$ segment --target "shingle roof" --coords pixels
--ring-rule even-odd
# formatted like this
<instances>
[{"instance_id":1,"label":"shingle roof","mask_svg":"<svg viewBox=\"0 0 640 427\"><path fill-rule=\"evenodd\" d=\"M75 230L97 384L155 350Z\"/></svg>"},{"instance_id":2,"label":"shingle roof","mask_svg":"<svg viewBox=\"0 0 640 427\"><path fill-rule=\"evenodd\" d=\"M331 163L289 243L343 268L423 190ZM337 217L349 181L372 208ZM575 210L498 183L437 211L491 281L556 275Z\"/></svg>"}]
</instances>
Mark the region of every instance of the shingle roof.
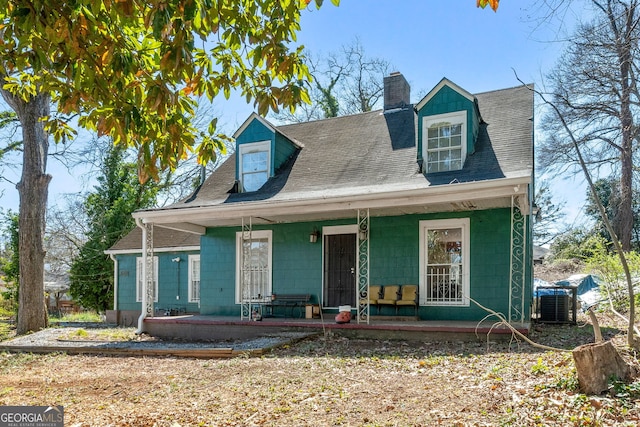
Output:
<instances>
[{"instance_id":1,"label":"shingle roof","mask_svg":"<svg viewBox=\"0 0 640 427\"><path fill-rule=\"evenodd\" d=\"M476 94L480 113L483 119L475 152L469 156L462 170L423 176L418 170L416 147L416 113L411 109L384 113L380 110L360 114L276 127L284 134L299 141L304 145L259 191L251 193L234 193L235 169L235 155L230 156L190 198L162 209L218 205L247 201L292 200L314 197L368 193L393 189L425 188L454 181L469 182L519 176L531 176L533 168L533 92L524 86Z\"/></svg>"},{"instance_id":2,"label":"shingle roof","mask_svg":"<svg viewBox=\"0 0 640 427\"><path fill-rule=\"evenodd\" d=\"M163 249L191 247L200 247L200 235L161 227L154 227L153 232L153 240L154 250ZM107 252L116 251L140 251L142 247L142 230L138 227L135 228L111 247Z\"/></svg>"}]
</instances>

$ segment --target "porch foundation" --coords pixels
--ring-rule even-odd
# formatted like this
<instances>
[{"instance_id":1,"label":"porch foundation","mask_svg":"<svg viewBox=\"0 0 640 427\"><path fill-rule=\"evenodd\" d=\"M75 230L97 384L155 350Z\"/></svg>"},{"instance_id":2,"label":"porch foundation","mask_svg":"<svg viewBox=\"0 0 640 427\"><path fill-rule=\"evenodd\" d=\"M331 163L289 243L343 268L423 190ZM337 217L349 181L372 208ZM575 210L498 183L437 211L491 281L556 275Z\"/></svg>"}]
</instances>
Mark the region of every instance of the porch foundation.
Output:
<instances>
[{"instance_id":1,"label":"porch foundation","mask_svg":"<svg viewBox=\"0 0 640 427\"><path fill-rule=\"evenodd\" d=\"M324 322L320 319L280 319L266 318L261 321L240 320L236 317L225 317L190 315L186 316L154 317L145 319L145 329L150 335L167 340L176 339L190 341L203 341L249 339L279 333L284 331L328 333L359 339L376 339L432 342L443 341L487 341L509 340L513 337L511 330L505 327L494 327L493 322L453 321L423 321L412 318L405 320L379 320L372 318L369 324L355 323L338 324L328 320L331 316L325 318ZM528 335L530 327L530 323L512 324L519 332Z\"/></svg>"}]
</instances>

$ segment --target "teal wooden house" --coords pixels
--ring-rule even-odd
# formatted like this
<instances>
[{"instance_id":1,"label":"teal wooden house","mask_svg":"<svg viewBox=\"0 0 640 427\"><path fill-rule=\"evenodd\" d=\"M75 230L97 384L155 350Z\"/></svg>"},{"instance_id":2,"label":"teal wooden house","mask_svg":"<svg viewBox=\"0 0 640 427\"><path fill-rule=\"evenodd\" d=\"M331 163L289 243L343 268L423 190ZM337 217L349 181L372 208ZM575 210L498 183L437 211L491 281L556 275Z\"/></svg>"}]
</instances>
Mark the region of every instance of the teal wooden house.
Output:
<instances>
[{"instance_id":1,"label":"teal wooden house","mask_svg":"<svg viewBox=\"0 0 640 427\"><path fill-rule=\"evenodd\" d=\"M275 125L253 113L235 133L236 151L188 198L174 205L133 213L140 226L130 248L116 245L110 252L116 259L117 309L144 316L157 316L157 309L175 309L202 315L249 317L256 308L265 309L280 295L306 295L327 313L349 305L357 322L369 322L372 316L414 316L422 320L480 320L487 314L475 302L505 315L511 322L527 322L530 317L532 270L531 214L534 172L533 139L533 92L524 86L474 94L443 78L420 102L411 104L409 84L399 72L384 78L384 109L376 111L297 124ZM169 231L197 237L197 244L182 248L153 241ZM385 290L393 290L392 301L404 289L415 289L415 305L378 304L387 297ZM177 280L186 285L177 292Z\"/></svg>"}]
</instances>

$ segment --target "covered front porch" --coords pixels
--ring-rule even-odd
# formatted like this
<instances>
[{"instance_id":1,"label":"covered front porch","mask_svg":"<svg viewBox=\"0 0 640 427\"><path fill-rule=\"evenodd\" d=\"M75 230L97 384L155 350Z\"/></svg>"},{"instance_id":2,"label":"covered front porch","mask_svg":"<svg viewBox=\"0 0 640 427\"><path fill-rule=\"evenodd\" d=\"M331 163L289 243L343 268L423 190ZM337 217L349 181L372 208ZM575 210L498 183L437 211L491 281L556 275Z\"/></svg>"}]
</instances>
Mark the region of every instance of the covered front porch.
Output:
<instances>
[{"instance_id":1,"label":"covered front porch","mask_svg":"<svg viewBox=\"0 0 640 427\"><path fill-rule=\"evenodd\" d=\"M354 321L342 324L335 323L334 319L335 313L323 313L320 319L264 318L260 321L254 321L228 316L214 316L196 315L149 317L144 319L146 332L153 336L169 340L173 339L203 341L247 339L290 331L307 332L320 334L331 333L352 338L392 340L423 341L466 341L507 340L512 338L513 331L505 325L500 325L490 319L479 322L473 321L452 321L418 320L412 317L371 316L368 323L358 323ZM530 322L511 322L511 326L524 335L528 335L530 328Z\"/></svg>"},{"instance_id":2,"label":"covered front porch","mask_svg":"<svg viewBox=\"0 0 640 427\"><path fill-rule=\"evenodd\" d=\"M142 211L134 214L142 231L141 289L143 314L139 320L139 330L151 332L152 324L168 326L182 316L159 317L154 303L153 246L153 228L157 227L187 231L201 236L198 310L200 314L210 316L237 316L229 320L240 326L252 320L254 307L277 296L308 295L312 298L307 302L331 311L348 304L354 311L353 322L371 327L372 332L387 329L401 331L413 325L404 321L396 326L389 311L398 313L394 306L388 309L383 324L378 324L379 305L374 309L369 301L376 298L371 288L419 286L419 300L414 304L416 316L422 320L468 320L472 323L458 325L462 332L476 333L476 321L487 314L469 302L471 297L501 313L514 325L529 321L528 290L528 188L520 180L506 179L498 184L460 183L420 190L390 191L382 196L343 196L331 201L311 199L305 201L269 203L245 202L219 206L181 209L179 213L162 211ZM276 326L278 322L285 322L287 327L326 328L333 323L333 314L329 322L265 319L264 325ZM434 235L443 253L438 262L428 259L425 249L429 244L428 230L435 230ZM456 249L462 249L462 260L456 262L452 256ZM160 278L160 296L165 292ZM197 325L196 317L186 324ZM435 328L447 327L436 323ZM491 329L489 323L482 331Z\"/></svg>"}]
</instances>

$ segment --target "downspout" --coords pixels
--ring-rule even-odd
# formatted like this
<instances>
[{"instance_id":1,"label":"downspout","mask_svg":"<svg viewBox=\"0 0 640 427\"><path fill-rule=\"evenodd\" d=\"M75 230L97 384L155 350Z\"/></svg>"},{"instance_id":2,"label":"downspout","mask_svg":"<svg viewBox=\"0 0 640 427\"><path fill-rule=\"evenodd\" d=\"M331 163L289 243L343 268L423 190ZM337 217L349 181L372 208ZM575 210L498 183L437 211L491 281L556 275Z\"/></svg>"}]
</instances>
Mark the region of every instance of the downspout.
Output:
<instances>
[{"instance_id":1,"label":"downspout","mask_svg":"<svg viewBox=\"0 0 640 427\"><path fill-rule=\"evenodd\" d=\"M147 262L144 258L146 253L147 247L147 233L146 228L142 222L141 218L136 218L135 221L137 226L141 228L142 232L142 253L143 259L142 266L143 288L141 306L141 313L138 319L138 328L135 333L138 335L142 334L144 331L144 320L146 317L147 295L146 286L146 266Z\"/></svg>"},{"instance_id":2,"label":"downspout","mask_svg":"<svg viewBox=\"0 0 640 427\"><path fill-rule=\"evenodd\" d=\"M114 273L113 277L114 289L114 302L113 307L114 311L119 309L118 308L118 261L114 254L109 254L109 255L111 259L114 263Z\"/></svg>"}]
</instances>

